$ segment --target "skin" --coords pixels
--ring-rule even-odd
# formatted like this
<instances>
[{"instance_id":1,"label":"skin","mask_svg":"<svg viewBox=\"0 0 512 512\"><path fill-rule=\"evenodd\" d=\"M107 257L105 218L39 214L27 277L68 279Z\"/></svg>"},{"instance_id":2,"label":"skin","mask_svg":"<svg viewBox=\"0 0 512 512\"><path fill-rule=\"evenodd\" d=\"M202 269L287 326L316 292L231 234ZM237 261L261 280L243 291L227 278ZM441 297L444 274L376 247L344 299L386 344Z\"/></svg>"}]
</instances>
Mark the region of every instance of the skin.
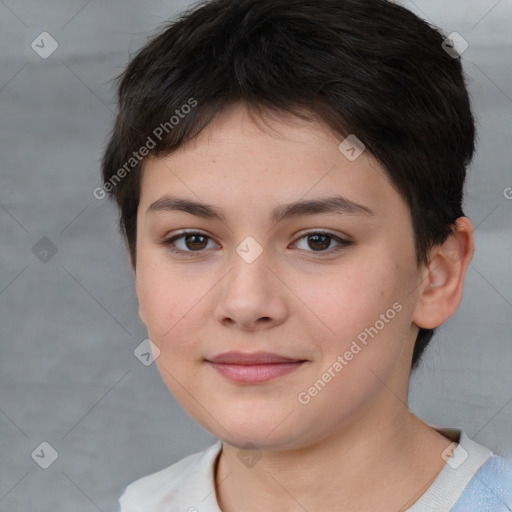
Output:
<instances>
[{"instance_id":1,"label":"skin","mask_svg":"<svg viewBox=\"0 0 512 512\"><path fill-rule=\"evenodd\" d=\"M195 140L170 155L145 161L137 221L137 263L134 269L140 316L160 354L155 361L166 385L189 414L224 443L215 471L217 501L224 512L349 510L383 512L406 510L424 493L446 463L441 455L451 441L409 412L407 405L411 360L418 327L435 328L451 317L460 304L465 274L474 251L473 228L468 218L458 218L456 230L443 245L433 248L429 266L416 267L409 208L368 150L351 162L337 149L342 139L321 123L307 122L284 114L266 117L266 123L255 122L241 104L224 111ZM308 361L290 374L266 383L249 385L230 382L204 361L213 355L232 350L248 352L267 351ZM275 206L300 200L326 197L337 193L374 210L375 216L324 213L271 223L269 213ZM298 401L298 394L308 390L366 328L372 326L397 302L403 309L306 404ZM166 194L211 204L222 210L226 221L196 217L188 213L164 211L147 213L148 206ZM261 246L263 253L249 265L235 250L249 235ZM194 255L175 255L162 242L184 229L200 231L207 239L181 238L173 246ZM323 249L305 236L324 230L354 243L335 251L339 244L328 239ZM248 442L256 447L257 463L250 467L238 457Z\"/></svg>"}]
</instances>

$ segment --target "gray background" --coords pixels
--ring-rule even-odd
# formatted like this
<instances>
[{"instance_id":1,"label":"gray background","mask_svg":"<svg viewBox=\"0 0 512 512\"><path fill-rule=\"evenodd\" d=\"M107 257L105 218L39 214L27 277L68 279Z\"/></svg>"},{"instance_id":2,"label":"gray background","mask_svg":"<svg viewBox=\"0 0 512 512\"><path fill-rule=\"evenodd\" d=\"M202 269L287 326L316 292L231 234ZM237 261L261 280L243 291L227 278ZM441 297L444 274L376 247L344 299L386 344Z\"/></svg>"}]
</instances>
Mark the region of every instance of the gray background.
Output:
<instances>
[{"instance_id":1,"label":"gray background","mask_svg":"<svg viewBox=\"0 0 512 512\"><path fill-rule=\"evenodd\" d=\"M0 380L0 511L43 511L62 512L117 511L117 499L126 485L212 443L215 439L186 415L163 384L154 365L144 366L132 353L147 335L138 317L131 270L122 241L116 231L116 213L111 203L93 198L92 190L100 184L99 161L114 112L111 79L121 71L130 57L162 23L190 3L185 1L0 0L0 237L0 329L1 337ZM453 318L441 327L411 385L411 409L424 420L442 426L463 428L469 436L500 453L512 454L512 339L512 274L510 266L512 247L512 202L503 193L512 183L509 152L512 129L511 36L512 8L511 0L420 0L402 3L449 34L457 30L470 44L463 57L480 135L479 148L467 180L466 213L475 225L476 254L468 272L463 303ZM45 30L60 44L56 52L44 60L30 47L33 40ZM40 468L30 455L45 440L58 452L58 459L47 469ZM32 248L46 236L58 251L46 263L38 258Z\"/></svg>"}]
</instances>

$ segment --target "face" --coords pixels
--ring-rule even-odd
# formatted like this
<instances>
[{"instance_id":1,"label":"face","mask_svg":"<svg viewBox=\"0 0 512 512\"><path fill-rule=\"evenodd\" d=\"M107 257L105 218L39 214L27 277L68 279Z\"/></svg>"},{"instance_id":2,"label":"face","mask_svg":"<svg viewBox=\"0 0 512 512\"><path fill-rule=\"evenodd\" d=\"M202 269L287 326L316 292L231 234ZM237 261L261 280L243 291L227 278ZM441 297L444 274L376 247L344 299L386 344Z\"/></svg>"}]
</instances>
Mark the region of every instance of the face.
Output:
<instances>
[{"instance_id":1,"label":"face","mask_svg":"<svg viewBox=\"0 0 512 512\"><path fill-rule=\"evenodd\" d=\"M267 119L267 124L253 122L241 105L223 113L189 145L163 158L147 160L143 173L137 223L137 262L135 272L140 316L160 354L155 361L166 385L188 413L215 436L237 447L249 442L269 450L305 446L333 434L390 398L382 392L382 382L408 382L410 359L417 328L413 323L418 278L409 210L376 161L366 150L354 161L352 153L339 150L341 139L321 124L286 117ZM195 207L183 201L202 203Z\"/></svg>"}]
</instances>

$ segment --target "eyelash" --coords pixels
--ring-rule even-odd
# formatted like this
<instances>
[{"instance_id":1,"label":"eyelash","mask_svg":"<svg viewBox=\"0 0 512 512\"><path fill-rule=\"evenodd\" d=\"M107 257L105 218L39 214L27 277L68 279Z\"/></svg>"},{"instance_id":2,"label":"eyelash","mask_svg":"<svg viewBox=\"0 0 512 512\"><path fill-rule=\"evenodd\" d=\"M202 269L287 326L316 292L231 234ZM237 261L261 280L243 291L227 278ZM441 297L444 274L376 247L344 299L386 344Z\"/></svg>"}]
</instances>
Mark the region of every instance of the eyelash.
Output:
<instances>
[{"instance_id":1,"label":"eyelash","mask_svg":"<svg viewBox=\"0 0 512 512\"><path fill-rule=\"evenodd\" d=\"M173 243L177 240L189 236L198 235L210 240L212 238L203 233L194 231L184 232L164 240L160 243L165 246L170 252L188 257L201 256L205 251L204 249L199 251L184 251L173 247ZM339 245L333 249L321 251L305 251L315 254L320 254L318 255L336 253L348 246L353 245L352 241L343 239L331 233L323 231L311 231L300 236L296 241L299 241L305 238L315 235L325 235L339 243Z\"/></svg>"}]
</instances>

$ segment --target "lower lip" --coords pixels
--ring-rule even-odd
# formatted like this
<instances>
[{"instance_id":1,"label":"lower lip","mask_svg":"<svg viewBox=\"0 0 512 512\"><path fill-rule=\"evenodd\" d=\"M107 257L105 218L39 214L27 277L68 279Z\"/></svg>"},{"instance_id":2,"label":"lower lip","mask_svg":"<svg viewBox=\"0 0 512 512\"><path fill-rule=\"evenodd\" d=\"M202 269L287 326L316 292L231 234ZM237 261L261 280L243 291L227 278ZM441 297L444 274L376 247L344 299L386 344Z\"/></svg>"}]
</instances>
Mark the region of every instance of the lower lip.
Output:
<instances>
[{"instance_id":1,"label":"lower lip","mask_svg":"<svg viewBox=\"0 0 512 512\"><path fill-rule=\"evenodd\" d=\"M239 383L249 383L249 384L266 382L290 373L302 366L303 362L298 362L289 363L278 363L254 365L241 365L216 363L208 362L212 367L229 380Z\"/></svg>"}]
</instances>

